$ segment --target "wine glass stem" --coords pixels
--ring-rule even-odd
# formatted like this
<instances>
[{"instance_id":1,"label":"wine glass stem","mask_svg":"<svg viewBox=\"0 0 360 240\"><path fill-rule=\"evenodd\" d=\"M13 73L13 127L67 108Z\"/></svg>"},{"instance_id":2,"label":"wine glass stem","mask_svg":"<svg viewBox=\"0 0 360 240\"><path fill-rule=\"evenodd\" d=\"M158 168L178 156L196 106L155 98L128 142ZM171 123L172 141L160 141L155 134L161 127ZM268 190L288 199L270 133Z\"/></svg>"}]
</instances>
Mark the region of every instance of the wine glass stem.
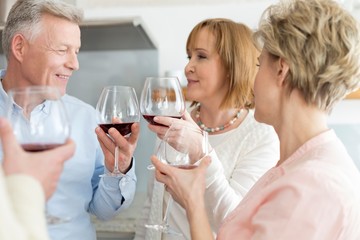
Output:
<instances>
[{"instance_id":1,"label":"wine glass stem","mask_svg":"<svg viewBox=\"0 0 360 240\"><path fill-rule=\"evenodd\" d=\"M168 225L167 220L168 222L168 216L173 203L173 199L171 195L170 196L168 200L168 203L166 208L163 220L163 223L166 225Z\"/></svg>"},{"instance_id":2,"label":"wine glass stem","mask_svg":"<svg viewBox=\"0 0 360 240\"><path fill-rule=\"evenodd\" d=\"M119 148L117 145L115 148L114 161L114 165L113 174L120 174L118 163L119 159Z\"/></svg>"}]
</instances>

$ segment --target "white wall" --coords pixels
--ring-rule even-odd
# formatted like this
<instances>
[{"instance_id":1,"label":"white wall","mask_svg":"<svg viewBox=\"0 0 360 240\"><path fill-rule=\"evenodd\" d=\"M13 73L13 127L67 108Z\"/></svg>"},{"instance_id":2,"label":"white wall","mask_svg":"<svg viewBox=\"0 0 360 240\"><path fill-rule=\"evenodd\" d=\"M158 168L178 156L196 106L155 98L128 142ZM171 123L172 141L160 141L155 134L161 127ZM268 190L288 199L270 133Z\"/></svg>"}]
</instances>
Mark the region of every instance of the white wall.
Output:
<instances>
[{"instance_id":1,"label":"white wall","mask_svg":"<svg viewBox=\"0 0 360 240\"><path fill-rule=\"evenodd\" d=\"M85 15L85 19L89 20L96 19L111 19L115 18L140 16L143 20L152 37L157 44L159 51L159 74L163 75L166 71L183 70L187 60L185 49L186 40L188 35L191 30L197 23L206 18L219 17L229 18L247 24L250 28L255 28L264 9L269 5L278 1L272 0L265 0L267 1L247 2L221 4L189 5L174 5L138 7L97 7L95 9L85 5L81 6L82 2L78 2L78 6L84 8Z\"/></svg>"},{"instance_id":2,"label":"white wall","mask_svg":"<svg viewBox=\"0 0 360 240\"><path fill-rule=\"evenodd\" d=\"M350 155L353 159L359 170L360 170L360 99L350 99L348 100L344 100L338 103L335 107L330 115L328 122L330 127L335 130L336 133L345 145Z\"/></svg>"}]
</instances>

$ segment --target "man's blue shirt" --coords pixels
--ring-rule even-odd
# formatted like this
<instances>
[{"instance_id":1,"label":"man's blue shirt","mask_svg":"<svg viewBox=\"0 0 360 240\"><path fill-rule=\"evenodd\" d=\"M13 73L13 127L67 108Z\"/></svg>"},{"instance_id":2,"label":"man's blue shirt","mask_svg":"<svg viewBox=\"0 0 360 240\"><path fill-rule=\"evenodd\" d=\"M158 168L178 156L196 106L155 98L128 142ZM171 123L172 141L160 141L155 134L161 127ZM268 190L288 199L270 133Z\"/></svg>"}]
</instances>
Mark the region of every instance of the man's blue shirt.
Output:
<instances>
[{"instance_id":1,"label":"man's blue shirt","mask_svg":"<svg viewBox=\"0 0 360 240\"><path fill-rule=\"evenodd\" d=\"M76 145L76 150L74 156L65 163L56 191L47 203L47 210L49 214L70 219L70 221L66 223L49 226L49 232L51 240L77 240L81 239L92 240L96 240L95 230L90 219L90 213L103 220L110 219L129 206L133 200L136 188L135 163L134 158L131 167L124 178L105 177L101 178L98 176L107 171L104 167L104 157L95 133L96 124L96 112L94 108L74 97L65 94L62 99L69 117L71 128L71 139L73 139ZM0 116L5 116L5 110L6 103L8 96L0 83ZM3 76L5 72L1 71L0 76ZM1 160L2 158L2 151L0 148Z\"/></svg>"}]
</instances>

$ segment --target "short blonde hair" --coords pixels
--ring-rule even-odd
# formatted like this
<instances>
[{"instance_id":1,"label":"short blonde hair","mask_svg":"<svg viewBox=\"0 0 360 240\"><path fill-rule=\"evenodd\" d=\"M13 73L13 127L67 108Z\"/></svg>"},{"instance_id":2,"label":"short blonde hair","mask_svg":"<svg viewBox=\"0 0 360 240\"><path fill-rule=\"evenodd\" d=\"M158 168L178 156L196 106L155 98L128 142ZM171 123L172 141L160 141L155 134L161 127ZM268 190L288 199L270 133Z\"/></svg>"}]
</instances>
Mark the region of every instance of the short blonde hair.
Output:
<instances>
[{"instance_id":1,"label":"short blonde hair","mask_svg":"<svg viewBox=\"0 0 360 240\"><path fill-rule=\"evenodd\" d=\"M336 2L329 0L288 0L275 5L271 6L265 11L259 24L259 28L254 34L255 39L262 41L264 49L274 56L282 58L289 64L290 72L286 80L289 93L294 89L298 89L302 94L306 102L328 112L332 110L334 103L342 99L347 94L355 90L360 87L360 83L359 79L360 75L360 42L359 23L345 10Z\"/></svg>"},{"instance_id":2,"label":"short blonde hair","mask_svg":"<svg viewBox=\"0 0 360 240\"><path fill-rule=\"evenodd\" d=\"M220 56L229 78L223 79L228 82L229 87L227 95L224 98L220 106L222 108L239 108L243 107L250 108L254 108L254 102L253 85L257 70L256 66L259 53L252 40L252 31L245 25L241 23L237 23L229 19L219 18L212 19L207 19L197 24L190 33L187 40L186 51L192 48L201 30L205 28L213 34L215 38L215 49ZM198 102L193 102L193 105Z\"/></svg>"},{"instance_id":3,"label":"short blonde hair","mask_svg":"<svg viewBox=\"0 0 360 240\"><path fill-rule=\"evenodd\" d=\"M20 33L24 35L29 41L33 38L39 33L41 29L40 22L43 15L47 14L68 20L79 25L83 18L83 12L78 8L74 6L61 1L55 0L17 0L11 9L8 15L3 32L2 37L2 45L4 53L8 60L10 52L10 46L12 39L16 34Z\"/></svg>"}]
</instances>

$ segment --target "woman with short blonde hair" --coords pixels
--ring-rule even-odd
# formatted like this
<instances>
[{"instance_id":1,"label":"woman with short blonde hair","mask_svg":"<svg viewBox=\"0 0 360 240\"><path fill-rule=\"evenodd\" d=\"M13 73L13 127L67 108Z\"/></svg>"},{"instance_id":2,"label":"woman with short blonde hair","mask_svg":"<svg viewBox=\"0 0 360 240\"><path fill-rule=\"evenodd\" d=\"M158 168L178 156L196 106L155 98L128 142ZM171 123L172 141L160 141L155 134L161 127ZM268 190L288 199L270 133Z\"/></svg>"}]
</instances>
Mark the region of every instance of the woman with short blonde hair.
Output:
<instances>
[{"instance_id":1,"label":"woman with short blonde hair","mask_svg":"<svg viewBox=\"0 0 360 240\"><path fill-rule=\"evenodd\" d=\"M280 159L275 167L271 169L259 179L240 203L224 220L217 234L217 239L305 239L309 240L326 239L360 239L360 173L335 132L327 126L327 117L336 102L344 98L346 94L360 87L360 27L356 20L337 3L330 0L288 0L269 7L260 21L259 28L255 33L255 38L261 40L263 47L259 60L259 70L254 83L255 105L255 119L259 121L273 126L280 140ZM209 197L217 198L216 194L208 197L205 187L205 174L210 161L205 159L196 170L181 170L163 164L154 156L151 160L157 169L155 175L157 180L165 184L175 200L185 208L190 225L192 240L213 239L205 208ZM219 160L212 155L210 167Z\"/></svg>"}]
</instances>

